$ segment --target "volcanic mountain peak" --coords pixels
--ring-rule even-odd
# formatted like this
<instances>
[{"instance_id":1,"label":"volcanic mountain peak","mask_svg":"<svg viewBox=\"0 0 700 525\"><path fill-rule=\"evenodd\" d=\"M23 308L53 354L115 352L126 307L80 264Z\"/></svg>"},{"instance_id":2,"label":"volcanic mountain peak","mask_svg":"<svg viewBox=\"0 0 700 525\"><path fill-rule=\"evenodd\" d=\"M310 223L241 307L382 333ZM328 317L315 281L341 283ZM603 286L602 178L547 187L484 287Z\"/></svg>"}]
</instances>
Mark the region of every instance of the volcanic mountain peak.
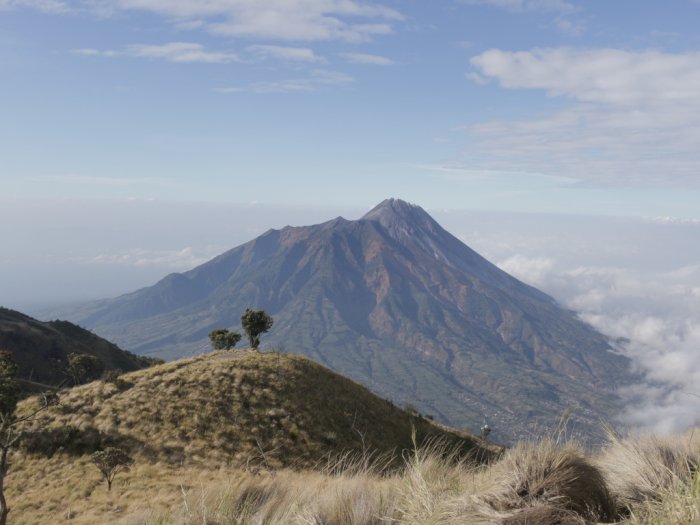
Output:
<instances>
[{"instance_id":1,"label":"volcanic mountain peak","mask_svg":"<svg viewBox=\"0 0 700 525\"><path fill-rule=\"evenodd\" d=\"M242 311L251 306L264 309L275 318L275 328L266 339L266 345L284 345L293 340L298 351L369 386L386 397L413 404L452 425L476 427L487 414L507 439L524 436L531 425L555 426L562 410L577 403L585 408L577 421L587 432L599 428L598 419L610 416L617 399L613 388L629 379L627 360L611 353L607 339L560 306L550 297L504 272L445 230L421 208L398 199L387 199L358 220L335 219L321 224L272 230L190 271L120 298L89 304L68 316L134 351L166 357L182 357L209 347L207 334L216 327L236 327Z\"/></svg>"},{"instance_id":2,"label":"volcanic mountain peak","mask_svg":"<svg viewBox=\"0 0 700 525\"><path fill-rule=\"evenodd\" d=\"M393 198L389 198L384 200L363 216L362 219L369 220L376 220L384 218L397 217L401 217L405 218L417 212L425 214L424 210L419 206L400 199Z\"/></svg>"},{"instance_id":3,"label":"volcanic mountain peak","mask_svg":"<svg viewBox=\"0 0 700 525\"><path fill-rule=\"evenodd\" d=\"M379 223L394 237L399 239L403 237L416 235L419 232L430 234L435 234L439 232L444 231L432 217L419 206L399 199L390 198L383 201L371 210L360 219L362 221L374 221Z\"/></svg>"}]
</instances>

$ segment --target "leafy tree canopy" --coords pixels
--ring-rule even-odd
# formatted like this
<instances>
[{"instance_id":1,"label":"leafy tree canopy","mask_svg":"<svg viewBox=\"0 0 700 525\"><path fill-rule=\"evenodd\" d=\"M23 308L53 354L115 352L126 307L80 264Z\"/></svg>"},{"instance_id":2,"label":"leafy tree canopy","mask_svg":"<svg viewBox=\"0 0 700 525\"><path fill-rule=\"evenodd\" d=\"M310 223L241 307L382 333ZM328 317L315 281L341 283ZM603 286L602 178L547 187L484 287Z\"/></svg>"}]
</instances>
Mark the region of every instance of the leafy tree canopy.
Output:
<instances>
[{"instance_id":1,"label":"leafy tree canopy","mask_svg":"<svg viewBox=\"0 0 700 525\"><path fill-rule=\"evenodd\" d=\"M14 414L19 398L20 390L20 386L18 377L19 373L19 368L12 358L10 352L0 351L0 412L6 417L10 417Z\"/></svg>"},{"instance_id":2,"label":"leafy tree canopy","mask_svg":"<svg viewBox=\"0 0 700 525\"><path fill-rule=\"evenodd\" d=\"M88 354L76 353L71 353L68 357L68 363L67 372L75 385L87 383L100 377L104 370L104 364L96 357Z\"/></svg>"},{"instance_id":3,"label":"leafy tree canopy","mask_svg":"<svg viewBox=\"0 0 700 525\"><path fill-rule=\"evenodd\" d=\"M247 308L241 319L242 326L249 340L251 347L255 349L259 348L260 340L259 338L262 333L267 333L271 328L273 324L273 318L267 314L264 310L254 310Z\"/></svg>"},{"instance_id":4,"label":"leafy tree canopy","mask_svg":"<svg viewBox=\"0 0 700 525\"><path fill-rule=\"evenodd\" d=\"M222 349L229 350L235 347L242 337L240 333L226 329L217 329L210 332L209 336L212 346L216 350L220 350Z\"/></svg>"},{"instance_id":5,"label":"leafy tree canopy","mask_svg":"<svg viewBox=\"0 0 700 525\"><path fill-rule=\"evenodd\" d=\"M120 472L129 470L129 466L134 462L129 454L122 449L117 447L107 447L103 450L94 452L91 457L93 462L97 467L108 484L108 490L111 490L112 483L116 475Z\"/></svg>"}]
</instances>

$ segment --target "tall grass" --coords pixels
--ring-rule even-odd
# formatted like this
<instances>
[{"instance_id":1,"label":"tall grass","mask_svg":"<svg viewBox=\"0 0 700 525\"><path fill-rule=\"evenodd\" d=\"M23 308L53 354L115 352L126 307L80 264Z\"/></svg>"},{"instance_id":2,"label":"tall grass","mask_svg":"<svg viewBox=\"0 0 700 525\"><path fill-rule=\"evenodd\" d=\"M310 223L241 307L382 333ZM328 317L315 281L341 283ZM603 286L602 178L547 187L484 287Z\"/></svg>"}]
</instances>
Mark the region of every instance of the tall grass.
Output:
<instances>
[{"instance_id":1,"label":"tall grass","mask_svg":"<svg viewBox=\"0 0 700 525\"><path fill-rule=\"evenodd\" d=\"M356 458L347 461L347 472L336 463L325 471L279 472L260 475L241 474L224 485L208 486L187 493L180 510L167 517L141 521L139 525L166 523L177 525L473 525L583 525L595 523L623 523L629 525L690 525L700 518L700 476L697 469L700 448L695 437L688 435L674 438L619 438L612 435L607 447L593 457L573 443L560 445L551 440L516 445L490 466L480 466L460 460L446 448L435 444L406 455L404 469L383 472L380 463L365 462Z\"/></svg>"},{"instance_id":2,"label":"tall grass","mask_svg":"<svg viewBox=\"0 0 700 525\"><path fill-rule=\"evenodd\" d=\"M464 433L453 432L403 412L352 383L296 356L215 353L126 375L127 388L98 382L67 391L58 407L46 412L36 429L28 429L23 450L13 455L6 484L15 525L70 523L74 525L122 524L128 525L588 525L599 522L635 525L699 525L700 515L700 430L671 438L640 437L623 439L611 433L605 446L597 452L587 451L560 436L519 444L505 451ZM111 493L107 492L88 456L93 449L116 438L137 457L133 470L118 477ZM442 441L425 442L425 436L438 436Z\"/></svg>"}]
</instances>

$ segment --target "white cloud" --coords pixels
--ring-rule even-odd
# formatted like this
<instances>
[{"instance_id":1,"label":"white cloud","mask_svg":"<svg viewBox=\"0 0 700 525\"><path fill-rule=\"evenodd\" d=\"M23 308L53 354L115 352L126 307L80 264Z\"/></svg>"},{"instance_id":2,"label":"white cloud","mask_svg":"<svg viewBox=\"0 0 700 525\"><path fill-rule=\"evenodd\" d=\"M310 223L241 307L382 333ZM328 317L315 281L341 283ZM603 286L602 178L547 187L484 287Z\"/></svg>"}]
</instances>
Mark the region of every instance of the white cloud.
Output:
<instances>
[{"instance_id":1,"label":"white cloud","mask_svg":"<svg viewBox=\"0 0 700 525\"><path fill-rule=\"evenodd\" d=\"M242 37L297 41L341 40L351 42L363 42L371 40L373 36L393 33L392 24L404 18L398 11L375 2L351 0L178 0L75 0L68 9L68 4L57 0L0 0L0 8L11 9L25 7L47 12L88 11L100 16L106 16L122 11L139 11L157 14L179 28L201 28L212 33L233 37Z\"/></svg>"},{"instance_id":2,"label":"white cloud","mask_svg":"<svg viewBox=\"0 0 700 525\"><path fill-rule=\"evenodd\" d=\"M47 175L35 177L36 180L44 182L52 182L84 185L85 184L103 186L110 186L114 187L123 186L146 185L159 185L159 186L171 184L170 180L159 177L105 177L93 176L71 175Z\"/></svg>"},{"instance_id":3,"label":"white cloud","mask_svg":"<svg viewBox=\"0 0 700 525\"><path fill-rule=\"evenodd\" d=\"M196 62L207 63L226 63L240 61L239 57L234 53L229 52L209 51L202 44L187 42L171 42L166 44L156 45L135 44L128 46L126 53L130 56L142 58L159 59L177 63L192 63Z\"/></svg>"},{"instance_id":4,"label":"white cloud","mask_svg":"<svg viewBox=\"0 0 700 525\"><path fill-rule=\"evenodd\" d=\"M123 53L112 50L100 50L92 48L81 48L71 51L75 54L85 56L113 57L118 56Z\"/></svg>"},{"instance_id":5,"label":"white cloud","mask_svg":"<svg viewBox=\"0 0 700 525\"><path fill-rule=\"evenodd\" d=\"M517 52L512 52L493 49L472 58L471 62L479 71L481 75L498 80L503 87L511 89L543 89L553 96L566 96L579 101L636 107L642 105L676 104L680 103L698 105L700 101L700 53L671 54L654 51L633 52L615 49L576 50L567 48L559 48Z\"/></svg>"},{"instance_id":6,"label":"white cloud","mask_svg":"<svg viewBox=\"0 0 700 525\"><path fill-rule=\"evenodd\" d=\"M573 102L568 108L526 119L484 122L470 126L468 132L474 140L463 154L462 163L481 168L549 173L573 178L592 185L696 185L700 183L696 168L700 160L700 130L696 124L700 118L700 53L663 53L656 51L633 52L613 49L579 50L561 48L514 52L493 49L471 58L478 79L494 79L507 89L542 89L552 97L565 97Z\"/></svg>"},{"instance_id":7,"label":"white cloud","mask_svg":"<svg viewBox=\"0 0 700 525\"><path fill-rule=\"evenodd\" d=\"M700 295L696 291L700 285L700 272L697 267L684 267L674 271L651 274L630 268L594 266L565 267L552 258L530 257L517 254L499 263L500 267L527 282L543 289L574 310L587 322L603 333L618 341L620 350L631 358L637 370L644 375L645 381L621 391L628 403L621 418L625 423L662 433L675 432L700 424L700 398L692 394L700 394L700 320Z\"/></svg>"},{"instance_id":8,"label":"white cloud","mask_svg":"<svg viewBox=\"0 0 700 525\"><path fill-rule=\"evenodd\" d=\"M378 65L382 66L391 65L395 64L395 62L389 58L377 55L372 54L358 53L344 53L340 55L351 63L359 64L372 65Z\"/></svg>"},{"instance_id":9,"label":"white cloud","mask_svg":"<svg viewBox=\"0 0 700 525\"><path fill-rule=\"evenodd\" d=\"M193 247L186 247L179 250L155 250L135 249L121 253L104 253L79 261L88 264L111 265L142 267L146 267L150 266L164 268L182 270L187 270L204 263L212 256L208 253L198 253Z\"/></svg>"},{"instance_id":10,"label":"white cloud","mask_svg":"<svg viewBox=\"0 0 700 525\"><path fill-rule=\"evenodd\" d=\"M532 11L545 11L563 13L570 13L578 11L578 7L572 3L565 0L461 0L462 3L473 5L485 5L508 10L513 12Z\"/></svg>"},{"instance_id":11,"label":"white cloud","mask_svg":"<svg viewBox=\"0 0 700 525\"><path fill-rule=\"evenodd\" d=\"M539 257L531 258L518 254L498 263L499 267L508 273L529 284L536 286L542 286L552 270L554 265L553 259L545 257Z\"/></svg>"},{"instance_id":12,"label":"white cloud","mask_svg":"<svg viewBox=\"0 0 700 525\"><path fill-rule=\"evenodd\" d=\"M235 62L239 62L240 58L235 53L227 51L209 51L201 44L189 42L171 42L157 45L137 44L129 45L123 51L111 50L100 50L92 48L84 48L72 50L74 54L85 56L108 57L126 56L140 58L154 59L177 63L206 63L217 64Z\"/></svg>"},{"instance_id":13,"label":"white cloud","mask_svg":"<svg viewBox=\"0 0 700 525\"><path fill-rule=\"evenodd\" d=\"M652 222L659 224L676 225L685 225L700 226L700 219L696 218L684 218L668 216L660 216L652 219L651 218Z\"/></svg>"},{"instance_id":14,"label":"white cloud","mask_svg":"<svg viewBox=\"0 0 700 525\"><path fill-rule=\"evenodd\" d=\"M62 14L71 12L73 9L65 2L58 0L0 0L0 10L11 10L19 8L31 8L45 13Z\"/></svg>"},{"instance_id":15,"label":"white cloud","mask_svg":"<svg viewBox=\"0 0 700 525\"><path fill-rule=\"evenodd\" d=\"M294 47L271 45L254 45L245 48L251 53L261 58L271 58L285 61L306 62L324 62L323 58L315 54L313 50L308 48Z\"/></svg>"},{"instance_id":16,"label":"white cloud","mask_svg":"<svg viewBox=\"0 0 700 525\"><path fill-rule=\"evenodd\" d=\"M336 71L321 69L317 69L310 72L309 76L283 80L281 81L258 82L245 86L221 87L212 89L213 91L224 94L229 94L245 92L250 92L260 94L285 93L306 92L313 92L323 87L348 85L354 82L354 78L344 73Z\"/></svg>"}]
</instances>

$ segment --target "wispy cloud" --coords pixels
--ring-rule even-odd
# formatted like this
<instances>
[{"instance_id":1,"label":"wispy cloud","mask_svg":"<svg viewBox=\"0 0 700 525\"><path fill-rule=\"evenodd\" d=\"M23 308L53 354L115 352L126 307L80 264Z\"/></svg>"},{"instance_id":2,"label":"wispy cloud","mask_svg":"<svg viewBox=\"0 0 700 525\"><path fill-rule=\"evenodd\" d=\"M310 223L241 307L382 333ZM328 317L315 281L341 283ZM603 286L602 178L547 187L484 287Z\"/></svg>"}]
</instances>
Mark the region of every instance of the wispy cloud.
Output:
<instances>
[{"instance_id":1,"label":"wispy cloud","mask_svg":"<svg viewBox=\"0 0 700 525\"><path fill-rule=\"evenodd\" d=\"M549 23L545 24L545 27L553 27L562 33L568 36L577 37L583 34L585 26L584 20L578 15L581 10L581 8L573 2L565 0L460 0L462 4L488 6L501 9L511 13L541 13L553 17Z\"/></svg>"},{"instance_id":2,"label":"wispy cloud","mask_svg":"<svg viewBox=\"0 0 700 525\"><path fill-rule=\"evenodd\" d=\"M253 45L246 48L247 51L259 58L267 59L270 58L285 61L314 63L319 62L324 62L324 58L317 55L312 49L308 48L271 45Z\"/></svg>"},{"instance_id":3,"label":"wispy cloud","mask_svg":"<svg viewBox=\"0 0 700 525\"><path fill-rule=\"evenodd\" d=\"M461 3L473 5L484 5L507 10L514 12L536 11L540 11L560 13L572 13L580 10L574 3L564 0L460 0Z\"/></svg>"},{"instance_id":4,"label":"wispy cloud","mask_svg":"<svg viewBox=\"0 0 700 525\"><path fill-rule=\"evenodd\" d=\"M312 70L309 75L305 77L293 78L280 81L258 82L244 86L222 87L214 88L213 91L224 94L231 94L245 92L250 92L258 94L312 92L324 87L335 86L342 86L350 84L354 82L354 78L344 73L336 71L321 69Z\"/></svg>"},{"instance_id":5,"label":"wispy cloud","mask_svg":"<svg viewBox=\"0 0 700 525\"><path fill-rule=\"evenodd\" d=\"M340 40L350 42L367 42L375 36L390 34L394 31L393 24L403 19L401 13L378 2L362 2L355 0L299 0L295 1L279 0L254 2L249 0L216 0L212 1L190 0L78 0L69 3L57 0L0 0L0 9L28 8L55 13L62 13L76 10L92 12L101 16L126 11L137 11L153 13L162 16L166 22L180 28L203 29L211 33L232 37L241 37L296 41Z\"/></svg>"},{"instance_id":6,"label":"wispy cloud","mask_svg":"<svg viewBox=\"0 0 700 525\"><path fill-rule=\"evenodd\" d=\"M202 44L187 42L173 42L160 45L153 45L137 44L128 46L126 53L131 56L143 58L159 59L177 63L191 63L195 62L208 63L226 63L240 61L239 57L234 53L229 52L209 51Z\"/></svg>"},{"instance_id":7,"label":"wispy cloud","mask_svg":"<svg viewBox=\"0 0 700 525\"><path fill-rule=\"evenodd\" d=\"M569 108L527 119L484 122L470 126L469 133L474 140L465 153L464 162L491 169L516 169L561 175L582 180L585 184L602 185L698 185L697 166L700 161L700 131L696 124L700 118L700 53L664 53L656 51L635 52L613 49L578 50L566 48L514 52L492 49L470 59L478 79L495 80L505 89L541 89L551 97L560 97L573 101Z\"/></svg>"},{"instance_id":8,"label":"wispy cloud","mask_svg":"<svg viewBox=\"0 0 700 525\"><path fill-rule=\"evenodd\" d=\"M34 9L38 11L46 13L61 14L72 12L73 8L66 2L59 0L0 0L0 10L11 10L21 8L27 8Z\"/></svg>"},{"instance_id":9,"label":"wispy cloud","mask_svg":"<svg viewBox=\"0 0 700 525\"><path fill-rule=\"evenodd\" d=\"M493 49L472 58L471 62L483 75L498 80L503 87L511 89L544 89L552 96L566 96L579 101L623 105L631 107L664 103L683 103L700 104L700 53L689 53L675 54L652 51L633 52L616 49L577 50L568 48L558 48L516 52Z\"/></svg>"},{"instance_id":10,"label":"wispy cloud","mask_svg":"<svg viewBox=\"0 0 700 525\"><path fill-rule=\"evenodd\" d=\"M661 216L652 218L652 222L659 224L668 225L681 225L700 226L700 219L696 218L686 218L667 216Z\"/></svg>"},{"instance_id":11,"label":"wispy cloud","mask_svg":"<svg viewBox=\"0 0 700 525\"><path fill-rule=\"evenodd\" d=\"M139 267L147 267L149 266L170 269L184 270L192 268L205 262L211 258L212 254L208 252L204 253L200 253L192 247L186 247L179 250L157 250L135 249L120 253L102 253L88 258L84 258L77 261L86 264L113 265Z\"/></svg>"},{"instance_id":12,"label":"wispy cloud","mask_svg":"<svg viewBox=\"0 0 700 525\"><path fill-rule=\"evenodd\" d=\"M176 63L203 63L218 64L242 61L237 54L229 51L212 51L207 49L199 43L187 42L171 42L163 44L132 44L121 50L102 50L91 48L74 49L73 53L78 55L100 57L117 57L121 56L159 60Z\"/></svg>"},{"instance_id":13,"label":"wispy cloud","mask_svg":"<svg viewBox=\"0 0 700 525\"><path fill-rule=\"evenodd\" d=\"M126 186L149 185L156 185L160 186L172 184L170 180L159 177L106 177L94 176L72 175L46 175L34 177L36 181L73 184L84 184L100 186L121 187Z\"/></svg>"},{"instance_id":14,"label":"wispy cloud","mask_svg":"<svg viewBox=\"0 0 700 525\"><path fill-rule=\"evenodd\" d=\"M395 64L395 61L389 58L383 56L363 53L344 53L340 55L351 63L358 64L373 65L386 66Z\"/></svg>"},{"instance_id":15,"label":"wispy cloud","mask_svg":"<svg viewBox=\"0 0 700 525\"><path fill-rule=\"evenodd\" d=\"M118 56L124 53L113 50L101 50L93 48L81 48L79 49L74 49L72 52L77 55L99 57L113 57Z\"/></svg>"}]
</instances>

